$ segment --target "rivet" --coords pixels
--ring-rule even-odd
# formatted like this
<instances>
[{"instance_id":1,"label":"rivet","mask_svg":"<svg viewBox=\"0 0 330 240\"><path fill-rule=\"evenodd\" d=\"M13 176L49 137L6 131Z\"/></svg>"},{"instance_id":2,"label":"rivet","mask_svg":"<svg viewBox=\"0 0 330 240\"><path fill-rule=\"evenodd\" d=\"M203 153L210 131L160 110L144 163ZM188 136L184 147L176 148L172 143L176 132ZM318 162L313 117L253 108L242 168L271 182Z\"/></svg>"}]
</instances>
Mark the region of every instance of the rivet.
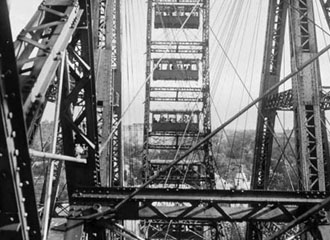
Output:
<instances>
[{"instance_id":1,"label":"rivet","mask_svg":"<svg viewBox=\"0 0 330 240\"><path fill-rule=\"evenodd\" d=\"M14 156L17 156L15 157L19 156L19 151L20 150L16 149L14 151Z\"/></svg>"},{"instance_id":2,"label":"rivet","mask_svg":"<svg viewBox=\"0 0 330 240\"><path fill-rule=\"evenodd\" d=\"M16 131L12 131L11 136L13 138L17 137L16 136Z\"/></svg>"}]
</instances>

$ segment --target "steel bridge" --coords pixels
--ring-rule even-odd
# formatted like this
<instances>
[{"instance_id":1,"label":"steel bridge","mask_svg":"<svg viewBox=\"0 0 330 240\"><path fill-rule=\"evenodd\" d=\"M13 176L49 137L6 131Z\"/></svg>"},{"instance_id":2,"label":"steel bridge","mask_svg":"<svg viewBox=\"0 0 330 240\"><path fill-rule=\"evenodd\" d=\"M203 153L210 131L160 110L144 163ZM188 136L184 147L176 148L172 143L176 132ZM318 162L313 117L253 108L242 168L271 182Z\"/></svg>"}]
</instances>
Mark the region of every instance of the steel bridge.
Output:
<instances>
[{"instance_id":1,"label":"steel bridge","mask_svg":"<svg viewBox=\"0 0 330 240\"><path fill-rule=\"evenodd\" d=\"M329 108L329 95L322 86L319 57L330 49L330 45L318 50L314 8L315 1L322 7L321 16L330 28L330 0L268 0L268 13L265 45L259 96L241 110L218 126L211 128L211 119L209 43L210 33L210 0L147 0L146 67L143 142L141 162L143 167L143 182L138 186L124 185L124 165L122 141L122 72L121 0L43 0L30 20L14 41L12 34L7 1L0 1L0 221L0 237L5 240L50 239L49 234L52 218L59 215L54 209L65 209L64 239L234 239L228 230L232 224L245 223L245 239L330 239L330 222L327 215L330 204L330 166L329 145L326 126L326 112ZM216 188L215 169L215 157L212 151L212 137L257 104L258 108L254 151L251 190L221 190ZM295 191L268 190L272 178L271 171L276 115L281 111L292 111L294 118L295 162L300 187ZM53 135L47 151L37 151L31 147L37 133L48 102L55 103ZM199 39L193 40L154 38L158 31L174 30L189 32L200 31ZM40 158L48 159L39 195L34 170ZM290 43L291 73L281 79L285 41ZM67 192L67 207L58 200L58 193L64 173ZM133 231L127 227L127 221L139 223L140 231ZM281 93L279 87L290 79L292 88ZM167 157L153 159L154 153L161 153ZM196 104L198 109L188 109L189 104ZM287 25L290 31L289 39L285 37Z\"/></svg>"}]
</instances>

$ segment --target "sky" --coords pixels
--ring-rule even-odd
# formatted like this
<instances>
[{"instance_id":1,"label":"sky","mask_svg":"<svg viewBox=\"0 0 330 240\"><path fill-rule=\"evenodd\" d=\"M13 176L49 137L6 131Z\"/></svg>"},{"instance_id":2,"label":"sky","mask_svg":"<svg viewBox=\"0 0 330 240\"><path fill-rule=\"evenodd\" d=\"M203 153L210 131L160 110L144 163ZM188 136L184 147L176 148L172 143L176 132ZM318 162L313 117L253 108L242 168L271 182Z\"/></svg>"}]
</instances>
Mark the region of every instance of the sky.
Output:
<instances>
[{"instance_id":1,"label":"sky","mask_svg":"<svg viewBox=\"0 0 330 240\"><path fill-rule=\"evenodd\" d=\"M220 123L224 121L236 113L250 102L252 98L258 97L262 63L267 15L268 1L262 0L211 0L210 23L210 72L212 112L212 128L218 127ZM124 115L123 120L124 124L143 123L144 99L145 68L146 34L146 0L124 0L122 4L122 65L123 87L123 105ZM9 0L13 36L15 37L29 20L41 1L37 0ZM256 108L253 108L232 124L229 128L254 129L256 125ZM180 31L166 30L158 30L153 32L155 38L166 37L167 40L176 39L184 37L191 38L201 33L186 30ZM324 22L319 20L320 8L316 7L315 12L318 25L317 30L320 36L319 41L319 49L330 42L328 33L329 31ZM283 66L281 78L290 73L288 43L284 51ZM281 122L286 128L292 126L292 116L286 112ZM330 74L326 70L322 71L324 85L329 85ZM322 69L328 69L329 55L325 55L321 63ZM289 84L280 90L291 88Z\"/></svg>"},{"instance_id":2,"label":"sky","mask_svg":"<svg viewBox=\"0 0 330 240\"><path fill-rule=\"evenodd\" d=\"M41 2L40 0L8 0L9 6L10 15L13 38L16 39L16 37L21 30L27 23L30 19L37 9Z\"/></svg>"}]
</instances>

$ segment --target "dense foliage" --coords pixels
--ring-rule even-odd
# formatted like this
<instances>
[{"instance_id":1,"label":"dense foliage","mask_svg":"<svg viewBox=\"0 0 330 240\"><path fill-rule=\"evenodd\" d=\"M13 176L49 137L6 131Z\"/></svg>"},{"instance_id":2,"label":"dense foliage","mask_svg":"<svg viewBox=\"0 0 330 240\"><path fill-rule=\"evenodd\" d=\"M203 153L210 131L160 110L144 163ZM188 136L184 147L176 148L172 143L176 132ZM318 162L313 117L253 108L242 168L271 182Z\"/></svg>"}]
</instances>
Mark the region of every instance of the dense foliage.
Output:
<instances>
[{"instance_id":1,"label":"dense foliage","mask_svg":"<svg viewBox=\"0 0 330 240\"><path fill-rule=\"evenodd\" d=\"M230 183L233 184L236 174L242 169L249 181L251 178L253 163L253 157L255 137L255 130L243 131L238 131L228 130L218 133L212 140L212 145L214 160L214 165L218 176ZM273 150L271 163L270 176L271 181L268 189L285 190L297 189L298 183L297 179L298 173L296 163L296 157L294 153L294 139L292 136L288 145L286 140L289 133L282 133L277 135L273 144ZM123 147L123 151L125 166L125 179L128 185L134 185L142 183L142 153L143 149L142 144L141 133L134 136L130 133L130 137L124 137ZM52 139L53 123L45 121L41 123L40 131L36 133L32 146L36 150L49 151L49 147ZM33 166L34 177L41 182L46 171L47 160L38 159ZM176 152L162 151L150 151L150 159L174 159ZM137 131L142 131L142 128L134 130ZM285 151L282 150L286 144ZM132 128L123 128L127 130Z\"/></svg>"},{"instance_id":2,"label":"dense foliage","mask_svg":"<svg viewBox=\"0 0 330 240\"><path fill-rule=\"evenodd\" d=\"M235 175L242 170L249 181L251 178L253 163L253 157L255 138L255 130L243 131L238 131L228 130L218 134L212 139L213 157L214 155L216 173L223 179L232 184L234 184ZM288 133L282 133L276 135L273 145L273 150L270 169L270 184L269 189L284 190L288 190L297 189L298 181L298 176L294 150L294 140L292 136L287 145ZM130 185L139 184L142 182L142 145L141 141L124 141L124 155L126 167L125 172L125 177ZM175 152L163 151L150 151L150 159L174 159ZM131 137L126 139L132 140ZM285 150L281 150L286 146Z\"/></svg>"}]
</instances>

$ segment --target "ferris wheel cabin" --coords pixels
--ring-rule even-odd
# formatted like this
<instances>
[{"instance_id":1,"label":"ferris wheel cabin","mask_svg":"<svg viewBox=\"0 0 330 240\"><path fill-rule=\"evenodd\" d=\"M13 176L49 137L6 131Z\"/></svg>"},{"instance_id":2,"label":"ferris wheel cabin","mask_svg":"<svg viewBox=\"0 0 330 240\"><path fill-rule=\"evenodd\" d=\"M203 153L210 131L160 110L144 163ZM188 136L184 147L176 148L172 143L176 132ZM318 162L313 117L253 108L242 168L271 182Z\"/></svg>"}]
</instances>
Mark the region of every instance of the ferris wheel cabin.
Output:
<instances>
[{"instance_id":1,"label":"ferris wheel cabin","mask_svg":"<svg viewBox=\"0 0 330 240\"><path fill-rule=\"evenodd\" d=\"M200 115L198 111L192 112L187 111L183 112L171 111L166 112L164 111L154 111L156 112L152 112L152 131L171 132L181 132L198 133L199 131L199 127Z\"/></svg>"},{"instance_id":2,"label":"ferris wheel cabin","mask_svg":"<svg viewBox=\"0 0 330 240\"><path fill-rule=\"evenodd\" d=\"M198 81L198 60L196 59L162 59L160 62L159 59L154 59L154 66L158 65L157 66L156 68L153 72L153 79L156 80L173 80L194 81Z\"/></svg>"},{"instance_id":3,"label":"ferris wheel cabin","mask_svg":"<svg viewBox=\"0 0 330 240\"><path fill-rule=\"evenodd\" d=\"M157 30L157 28L182 28L180 27L191 29L198 29L200 24L200 11L198 6L194 8L194 6L188 5L155 5L155 17L154 26Z\"/></svg>"}]
</instances>

